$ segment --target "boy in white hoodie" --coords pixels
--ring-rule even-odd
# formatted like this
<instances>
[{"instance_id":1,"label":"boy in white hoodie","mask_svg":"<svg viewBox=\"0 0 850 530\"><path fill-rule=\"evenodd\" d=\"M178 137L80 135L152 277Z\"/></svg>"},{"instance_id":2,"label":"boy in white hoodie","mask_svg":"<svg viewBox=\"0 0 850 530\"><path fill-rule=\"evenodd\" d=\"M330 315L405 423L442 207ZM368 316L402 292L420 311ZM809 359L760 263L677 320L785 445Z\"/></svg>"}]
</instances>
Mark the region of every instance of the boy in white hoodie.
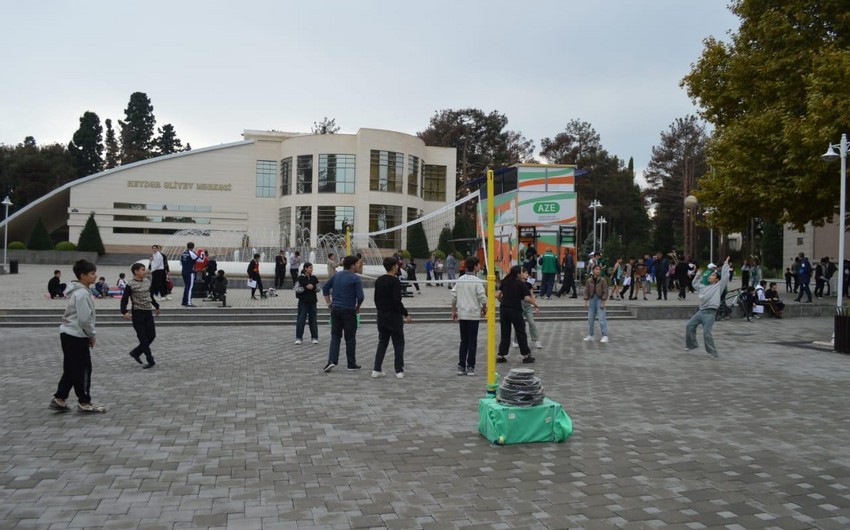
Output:
<instances>
[{"instance_id":1,"label":"boy in white hoodie","mask_svg":"<svg viewBox=\"0 0 850 530\"><path fill-rule=\"evenodd\" d=\"M89 392L92 368L90 349L94 347L96 342L95 331L95 311L91 289L97 278L96 265L85 260L78 260L72 269L78 280L71 283L66 292L68 303L59 329L63 355L63 373L56 392L49 405L50 409L65 413L71 409L66 402L72 386L78 399L78 410L82 413L102 413L107 411L103 406L92 404Z\"/></svg>"}]
</instances>

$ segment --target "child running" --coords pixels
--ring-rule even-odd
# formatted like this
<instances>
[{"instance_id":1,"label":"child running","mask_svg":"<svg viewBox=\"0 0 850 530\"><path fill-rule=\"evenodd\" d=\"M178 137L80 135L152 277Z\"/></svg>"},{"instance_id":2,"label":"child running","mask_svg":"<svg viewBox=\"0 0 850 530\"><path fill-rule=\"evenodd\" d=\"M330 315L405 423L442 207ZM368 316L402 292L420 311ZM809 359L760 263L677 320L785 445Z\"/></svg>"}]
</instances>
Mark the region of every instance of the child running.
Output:
<instances>
[{"instance_id":1,"label":"child running","mask_svg":"<svg viewBox=\"0 0 850 530\"><path fill-rule=\"evenodd\" d=\"M142 369L149 369L156 365L151 351L150 345L156 337L154 315L159 316L160 312L160 306L154 298L151 280L147 276L147 271L143 263L135 263L130 267L133 277L127 284L121 300L120 310L126 320L131 320L140 344L129 353L137 363L142 364L140 356L144 353L146 361ZM127 303L132 299L132 312L128 312Z\"/></svg>"},{"instance_id":2,"label":"child running","mask_svg":"<svg viewBox=\"0 0 850 530\"><path fill-rule=\"evenodd\" d=\"M91 288L97 277L96 265L85 260L78 260L72 269L78 281L73 281L65 293L69 300L60 325L60 339L63 352L63 372L56 392L49 405L49 409L61 412L71 411L66 401L73 386L78 402L78 410L82 413L104 413L107 409L91 402L90 389L92 366L90 350L96 343L95 321L96 317Z\"/></svg>"}]
</instances>

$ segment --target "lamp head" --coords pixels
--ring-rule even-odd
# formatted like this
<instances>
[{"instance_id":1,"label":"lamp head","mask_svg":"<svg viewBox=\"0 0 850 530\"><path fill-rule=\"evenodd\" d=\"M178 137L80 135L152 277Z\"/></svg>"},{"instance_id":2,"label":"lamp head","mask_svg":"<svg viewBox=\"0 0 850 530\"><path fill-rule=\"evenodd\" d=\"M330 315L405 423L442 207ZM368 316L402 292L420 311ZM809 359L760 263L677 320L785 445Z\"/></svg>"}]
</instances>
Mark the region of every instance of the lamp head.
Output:
<instances>
[{"instance_id":1,"label":"lamp head","mask_svg":"<svg viewBox=\"0 0 850 530\"><path fill-rule=\"evenodd\" d=\"M833 146L829 145L827 150L821 157L823 161L828 162L832 162L838 159L840 155L836 153Z\"/></svg>"},{"instance_id":2,"label":"lamp head","mask_svg":"<svg viewBox=\"0 0 850 530\"><path fill-rule=\"evenodd\" d=\"M12 206L12 203L9 197L10 196L6 196L2 202L0 202L3 206Z\"/></svg>"}]
</instances>

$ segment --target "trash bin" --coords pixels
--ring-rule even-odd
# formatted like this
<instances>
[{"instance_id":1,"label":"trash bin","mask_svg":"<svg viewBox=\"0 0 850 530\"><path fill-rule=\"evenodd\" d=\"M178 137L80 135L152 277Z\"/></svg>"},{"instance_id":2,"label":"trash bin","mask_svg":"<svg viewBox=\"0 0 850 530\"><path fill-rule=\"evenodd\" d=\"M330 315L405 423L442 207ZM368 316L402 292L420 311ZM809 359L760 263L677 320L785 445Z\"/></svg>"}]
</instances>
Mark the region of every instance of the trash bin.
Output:
<instances>
[{"instance_id":1,"label":"trash bin","mask_svg":"<svg viewBox=\"0 0 850 530\"><path fill-rule=\"evenodd\" d=\"M837 308L836 314L834 318L834 351L841 353L850 354L850 315L846 314L843 308Z\"/></svg>"},{"instance_id":2,"label":"trash bin","mask_svg":"<svg viewBox=\"0 0 850 530\"><path fill-rule=\"evenodd\" d=\"M19 260L18 260L12 259L14 260L9 260L9 273L12 274L18 274L19 270Z\"/></svg>"}]
</instances>

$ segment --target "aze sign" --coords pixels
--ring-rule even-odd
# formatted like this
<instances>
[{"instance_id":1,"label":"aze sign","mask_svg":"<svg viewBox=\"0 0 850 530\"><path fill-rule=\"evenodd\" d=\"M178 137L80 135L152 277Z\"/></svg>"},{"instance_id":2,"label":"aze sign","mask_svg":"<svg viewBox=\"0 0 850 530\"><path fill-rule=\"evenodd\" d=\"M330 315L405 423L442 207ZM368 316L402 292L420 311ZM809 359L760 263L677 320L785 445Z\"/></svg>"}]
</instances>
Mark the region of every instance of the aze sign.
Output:
<instances>
[{"instance_id":1,"label":"aze sign","mask_svg":"<svg viewBox=\"0 0 850 530\"><path fill-rule=\"evenodd\" d=\"M546 202L538 202L534 203L533 209L534 213L539 215L552 214L558 213L560 210L560 205L558 202L548 201Z\"/></svg>"}]
</instances>

